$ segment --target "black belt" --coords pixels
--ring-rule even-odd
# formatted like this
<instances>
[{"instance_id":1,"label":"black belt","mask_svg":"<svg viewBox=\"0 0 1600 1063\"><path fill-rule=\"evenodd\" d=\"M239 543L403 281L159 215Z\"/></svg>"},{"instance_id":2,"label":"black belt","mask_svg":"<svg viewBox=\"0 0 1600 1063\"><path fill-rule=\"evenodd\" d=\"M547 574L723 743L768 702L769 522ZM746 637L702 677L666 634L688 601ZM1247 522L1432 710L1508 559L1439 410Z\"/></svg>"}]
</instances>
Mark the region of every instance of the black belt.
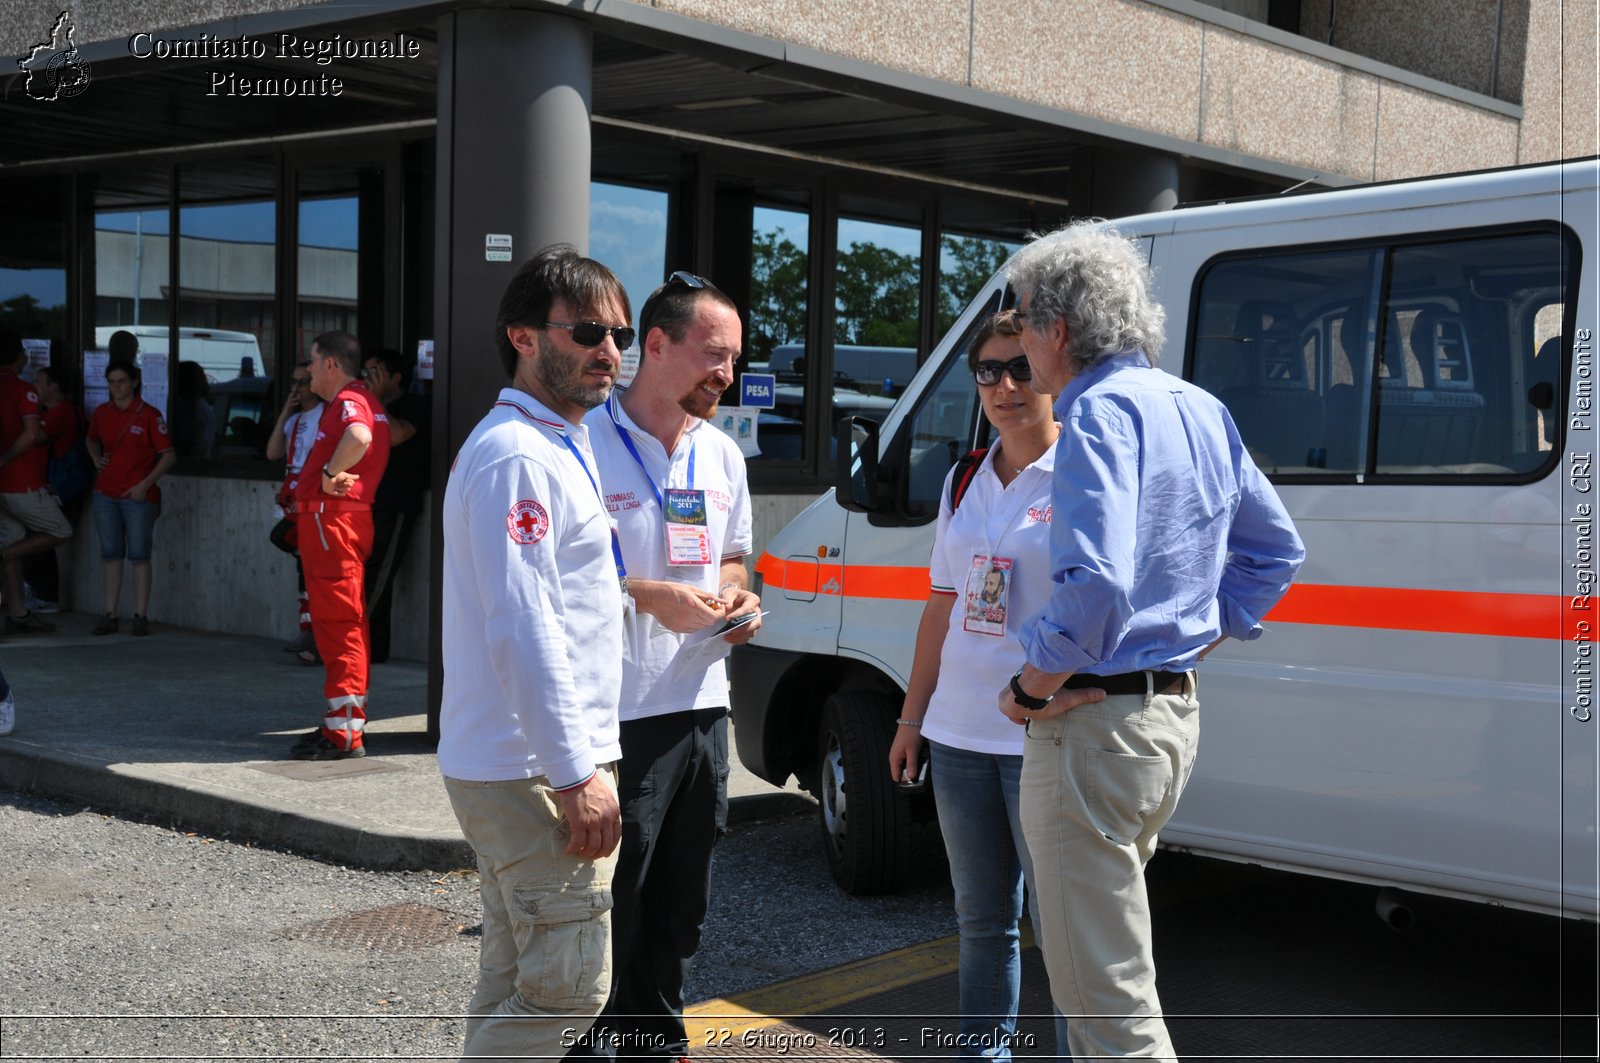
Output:
<instances>
[{"instance_id":1,"label":"black belt","mask_svg":"<svg viewBox=\"0 0 1600 1063\"><path fill-rule=\"evenodd\" d=\"M1105 690L1108 695L1144 694L1151 689L1157 694L1172 693L1182 689L1188 672L1137 671L1103 676L1086 673L1075 673L1064 682L1063 689L1097 688Z\"/></svg>"}]
</instances>

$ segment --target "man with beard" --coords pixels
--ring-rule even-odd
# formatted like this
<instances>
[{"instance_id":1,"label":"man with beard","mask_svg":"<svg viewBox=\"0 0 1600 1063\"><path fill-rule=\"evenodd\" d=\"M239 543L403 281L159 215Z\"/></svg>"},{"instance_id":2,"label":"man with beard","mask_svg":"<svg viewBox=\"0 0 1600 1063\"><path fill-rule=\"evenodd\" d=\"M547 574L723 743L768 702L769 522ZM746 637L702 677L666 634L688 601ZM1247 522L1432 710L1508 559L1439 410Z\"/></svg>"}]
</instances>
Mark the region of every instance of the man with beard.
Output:
<instances>
[{"instance_id":1,"label":"man with beard","mask_svg":"<svg viewBox=\"0 0 1600 1063\"><path fill-rule=\"evenodd\" d=\"M748 615L753 617L729 633L708 636L729 643L747 642L759 627L759 599L749 591L744 558L752 549L751 510L743 458L735 442L707 423L732 378L741 343L741 320L731 300L707 280L679 271L647 298L640 315L640 365L632 385L587 416L607 507L616 521L636 610L620 699L622 836L613 893L613 992L593 1031L572 1053L675 1060L688 1054L681 993L707 911L713 846L726 827L728 755L728 684L724 662L678 665L686 635Z\"/></svg>"},{"instance_id":2,"label":"man with beard","mask_svg":"<svg viewBox=\"0 0 1600 1063\"><path fill-rule=\"evenodd\" d=\"M615 778L626 578L612 525L601 502L585 413L607 398L633 334L626 292L611 270L564 245L553 245L521 266L503 294L496 322L497 349L510 384L465 441L451 469L444 499L443 636L444 681L438 759L452 807L477 857L484 914L479 975L466 1026L465 1057L558 1058L588 1027L608 995L611 980L610 891L620 824Z\"/></svg>"}]
</instances>

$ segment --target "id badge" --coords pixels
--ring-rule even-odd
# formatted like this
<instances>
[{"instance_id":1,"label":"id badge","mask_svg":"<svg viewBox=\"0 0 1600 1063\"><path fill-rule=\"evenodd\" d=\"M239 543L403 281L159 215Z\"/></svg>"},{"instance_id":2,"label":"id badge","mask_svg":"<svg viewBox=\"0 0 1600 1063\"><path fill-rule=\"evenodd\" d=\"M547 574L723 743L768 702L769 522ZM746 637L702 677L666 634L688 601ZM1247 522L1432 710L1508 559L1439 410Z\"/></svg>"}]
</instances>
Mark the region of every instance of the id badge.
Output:
<instances>
[{"instance_id":1,"label":"id badge","mask_svg":"<svg viewBox=\"0 0 1600 1063\"><path fill-rule=\"evenodd\" d=\"M668 565L707 565L713 562L709 533L705 492L699 489L669 488L665 490L663 502L666 533L667 561Z\"/></svg>"},{"instance_id":2,"label":"id badge","mask_svg":"<svg viewBox=\"0 0 1600 1063\"><path fill-rule=\"evenodd\" d=\"M1004 638L1007 605L1012 575L1013 559L977 554L972 559L965 587L963 630L976 634Z\"/></svg>"}]
</instances>

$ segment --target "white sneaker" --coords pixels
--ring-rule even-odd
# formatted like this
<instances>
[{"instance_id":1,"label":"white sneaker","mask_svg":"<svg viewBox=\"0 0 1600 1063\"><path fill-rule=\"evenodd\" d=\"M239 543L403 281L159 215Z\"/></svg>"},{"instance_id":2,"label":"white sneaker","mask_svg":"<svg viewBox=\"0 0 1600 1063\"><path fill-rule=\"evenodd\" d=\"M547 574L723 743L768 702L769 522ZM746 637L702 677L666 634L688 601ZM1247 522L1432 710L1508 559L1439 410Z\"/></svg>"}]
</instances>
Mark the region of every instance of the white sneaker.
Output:
<instances>
[{"instance_id":1,"label":"white sneaker","mask_svg":"<svg viewBox=\"0 0 1600 1063\"><path fill-rule=\"evenodd\" d=\"M14 728L15 720L15 705L13 692L8 691L4 698L0 700L0 736L11 734Z\"/></svg>"},{"instance_id":2,"label":"white sneaker","mask_svg":"<svg viewBox=\"0 0 1600 1063\"><path fill-rule=\"evenodd\" d=\"M27 600L27 606L30 611L41 613L56 613L60 611L58 603L30 597Z\"/></svg>"}]
</instances>

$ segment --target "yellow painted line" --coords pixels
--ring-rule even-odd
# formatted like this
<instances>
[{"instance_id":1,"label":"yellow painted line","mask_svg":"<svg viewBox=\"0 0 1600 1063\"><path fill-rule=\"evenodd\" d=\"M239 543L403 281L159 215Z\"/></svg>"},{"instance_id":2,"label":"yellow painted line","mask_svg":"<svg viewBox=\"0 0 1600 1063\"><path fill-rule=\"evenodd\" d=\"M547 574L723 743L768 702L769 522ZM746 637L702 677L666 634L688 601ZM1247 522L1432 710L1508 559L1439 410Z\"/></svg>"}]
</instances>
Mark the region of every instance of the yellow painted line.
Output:
<instances>
[{"instance_id":1,"label":"yellow painted line","mask_svg":"<svg viewBox=\"0 0 1600 1063\"><path fill-rule=\"evenodd\" d=\"M958 937L952 936L904 948L725 998L707 1000L687 1007L684 1014L690 1049L701 1049L712 1041L724 1043L738 1039L746 1032L776 1025L791 1017L832 1013L850 1003L958 970ZM1025 921L1022 927L1022 947L1032 946L1031 929Z\"/></svg>"}]
</instances>

